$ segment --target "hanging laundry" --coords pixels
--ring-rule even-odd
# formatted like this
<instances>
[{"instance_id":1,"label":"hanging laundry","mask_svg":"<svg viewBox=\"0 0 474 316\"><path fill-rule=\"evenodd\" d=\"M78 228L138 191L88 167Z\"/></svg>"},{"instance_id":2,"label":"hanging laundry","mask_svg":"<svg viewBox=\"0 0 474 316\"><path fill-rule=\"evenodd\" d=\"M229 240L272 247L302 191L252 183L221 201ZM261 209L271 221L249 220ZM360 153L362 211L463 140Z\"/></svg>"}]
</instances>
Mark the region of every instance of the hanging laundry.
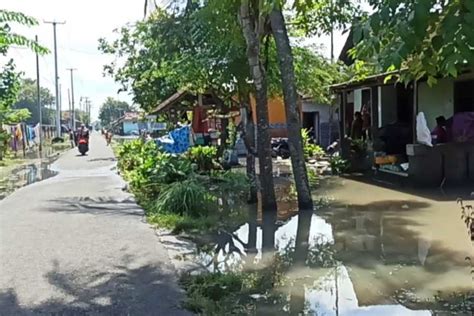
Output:
<instances>
[{"instance_id":1,"label":"hanging laundry","mask_svg":"<svg viewBox=\"0 0 474 316\"><path fill-rule=\"evenodd\" d=\"M15 133L15 137L18 141L22 141L23 139L23 134L21 124L18 124L16 127Z\"/></svg>"},{"instance_id":2,"label":"hanging laundry","mask_svg":"<svg viewBox=\"0 0 474 316\"><path fill-rule=\"evenodd\" d=\"M40 127L39 123L33 128L34 134L34 142L38 144L40 141Z\"/></svg>"},{"instance_id":3,"label":"hanging laundry","mask_svg":"<svg viewBox=\"0 0 474 316\"><path fill-rule=\"evenodd\" d=\"M176 154L180 154L186 152L190 146L190 141L189 139L191 130L189 125L187 125L176 129L170 132L169 134L157 139L156 141L157 145L161 148L166 152Z\"/></svg>"},{"instance_id":4,"label":"hanging laundry","mask_svg":"<svg viewBox=\"0 0 474 316\"><path fill-rule=\"evenodd\" d=\"M29 141L34 141L35 139L35 131L33 127L29 126L27 126L28 132L28 137Z\"/></svg>"}]
</instances>

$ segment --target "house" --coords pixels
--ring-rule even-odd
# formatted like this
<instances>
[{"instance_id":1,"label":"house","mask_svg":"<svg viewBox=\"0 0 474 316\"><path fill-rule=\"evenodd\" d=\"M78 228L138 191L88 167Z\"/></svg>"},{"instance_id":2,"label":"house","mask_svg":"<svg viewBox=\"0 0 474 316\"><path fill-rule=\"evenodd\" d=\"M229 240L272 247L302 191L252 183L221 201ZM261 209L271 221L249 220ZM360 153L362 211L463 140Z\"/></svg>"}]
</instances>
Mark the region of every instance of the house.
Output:
<instances>
[{"instance_id":1,"label":"house","mask_svg":"<svg viewBox=\"0 0 474 316\"><path fill-rule=\"evenodd\" d=\"M178 120L180 114L182 117L184 111L188 114L187 121L191 117L193 131L200 138L209 136L209 130L221 131L221 119L225 117L228 118L237 126L240 122L240 110L238 102L234 102L231 108L223 111L219 105L219 100L217 100L209 93L197 95L184 90L177 92L161 103L150 114L167 114L171 122ZM337 127L339 118L334 108L328 105L317 104L308 97L300 97L300 110L303 127L311 131L316 142L326 146L338 138L339 131ZM273 138L282 137L287 137L285 107L283 99L279 97L269 98L268 105L269 123L270 133ZM250 101L251 109L254 122L257 122L256 113L256 103L253 96ZM332 129L328 128L332 125Z\"/></svg>"},{"instance_id":2,"label":"house","mask_svg":"<svg viewBox=\"0 0 474 316\"><path fill-rule=\"evenodd\" d=\"M389 173L403 177L409 177L417 183L429 185L441 185L445 183L460 183L474 178L474 72L467 71L456 78L439 79L436 85L429 87L427 80L423 79L404 85L394 79L387 81L387 77L397 73L387 73L371 76L362 81L341 83L332 87L333 92L337 94L339 102L339 112L341 116L340 129L342 147L348 148L347 145L354 114L365 106L369 110L371 121L370 137L368 139L368 155L363 158L369 163L365 166L373 166L377 171ZM443 116L448 120L453 136L450 142L429 147L418 143L416 118L419 113L424 113L428 127L432 130L436 125L436 117ZM349 150L342 151L347 158ZM377 154L384 157L376 159ZM382 159L390 155L390 159Z\"/></svg>"},{"instance_id":3,"label":"house","mask_svg":"<svg viewBox=\"0 0 474 316\"><path fill-rule=\"evenodd\" d=\"M214 141L217 142L217 132L221 131L224 122L223 119L227 119L236 125L240 122L240 110L235 103L229 108L224 106L221 100L217 99L213 94L209 93L197 94L184 90L178 91L162 102L154 109L149 113L155 115L163 115L167 116L167 120L171 125L175 125L181 121L188 121L191 125L197 144L206 145Z\"/></svg>"},{"instance_id":4,"label":"house","mask_svg":"<svg viewBox=\"0 0 474 316\"><path fill-rule=\"evenodd\" d=\"M340 127L342 155L350 159L352 155L348 141L355 112L360 111L365 107L369 111L371 127L367 143L367 155L358 160L367 162L359 165L363 169L371 168L376 171L410 179L410 182L423 185L434 185L455 184L474 180L474 71L467 69L457 79L449 78L439 79L434 86L430 86L425 78L405 84L397 82L396 78L400 71L378 74L368 77L361 81L351 81L332 86L332 91L337 95L339 112L341 118ZM420 144L417 135L417 115L423 112L430 132L436 127L436 118L443 115L448 121L446 129L451 135L448 143L439 144L432 147ZM349 52L354 47L353 32L350 28L346 42L338 59L347 65L355 63L353 57Z\"/></svg>"},{"instance_id":5,"label":"house","mask_svg":"<svg viewBox=\"0 0 474 316\"><path fill-rule=\"evenodd\" d=\"M311 97L301 97L301 115L302 127L310 132L311 135L317 144L320 144L323 148L327 148L330 144L339 139L339 112L338 108L327 104L316 103Z\"/></svg>"},{"instance_id":6,"label":"house","mask_svg":"<svg viewBox=\"0 0 474 316\"><path fill-rule=\"evenodd\" d=\"M111 123L111 125L115 133L122 136L139 135L140 131L148 127L146 122L143 122L140 117L140 113L134 112L126 112L122 117Z\"/></svg>"}]
</instances>

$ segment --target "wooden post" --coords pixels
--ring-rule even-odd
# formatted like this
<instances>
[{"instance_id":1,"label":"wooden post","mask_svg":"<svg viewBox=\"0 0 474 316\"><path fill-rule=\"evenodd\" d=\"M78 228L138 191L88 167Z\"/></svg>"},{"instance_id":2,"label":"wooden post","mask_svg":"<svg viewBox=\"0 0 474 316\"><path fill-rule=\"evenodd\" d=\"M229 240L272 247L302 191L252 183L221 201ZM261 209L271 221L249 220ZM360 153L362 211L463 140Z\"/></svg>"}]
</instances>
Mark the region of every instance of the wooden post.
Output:
<instances>
[{"instance_id":1,"label":"wooden post","mask_svg":"<svg viewBox=\"0 0 474 316\"><path fill-rule=\"evenodd\" d=\"M413 84L413 94L414 98L413 107L412 129L413 137L413 144L416 144L417 142L417 137L416 133L417 133L416 127L418 110L418 83L416 79Z\"/></svg>"},{"instance_id":2,"label":"wooden post","mask_svg":"<svg viewBox=\"0 0 474 316\"><path fill-rule=\"evenodd\" d=\"M27 137L26 133L26 129L24 123L20 124L20 128L22 135L22 146L23 156L25 159L26 155L26 142L25 138Z\"/></svg>"},{"instance_id":3,"label":"wooden post","mask_svg":"<svg viewBox=\"0 0 474 316\"><path fill-rule=\"evenodd\" d=\"M346 91L343 91L341 94L340 111L339 116L340 114L340 135L341 145L342 143L342 142L345 137L345 124L346 119L345 114L347 103L347 95Z\"/></svg>"},{"instance_id":4,"label":"wooden post","mask_svg":"<svg viewBox=\"0 0 474 316\"><path fill-rule=\"evenodd\" d=\"M370 107L371 115L371 128L370 132L373 140L374 134L374 129L379 127L378 126L379 122L378 121L378 98L379 100L378 91L378 86L375 86L371 88L371 109Z\"/></svg>"}]
</instances>

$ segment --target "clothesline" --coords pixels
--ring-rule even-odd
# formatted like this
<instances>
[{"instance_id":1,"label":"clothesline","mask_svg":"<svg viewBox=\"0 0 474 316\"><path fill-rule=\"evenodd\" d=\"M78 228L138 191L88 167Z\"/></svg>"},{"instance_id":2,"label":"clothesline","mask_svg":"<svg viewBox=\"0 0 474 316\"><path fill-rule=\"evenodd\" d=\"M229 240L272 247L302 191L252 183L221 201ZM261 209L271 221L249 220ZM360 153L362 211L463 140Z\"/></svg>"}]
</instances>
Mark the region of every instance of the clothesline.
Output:
<instances>
[{"instance_id":1,"label":"clothesline","mask_svg":"<svg viewBox=\"0 0 474 316\"><path fill-rule=\"evenodd\" d=\"M30 126L24 123L20 123L15 125L3 125L2 129L6 131L6 133L10 135L9 145L10 149L16 153L21 150L25 156L26 150L35 146L39 145L40 139L40 134L41 132L42 139L50 139L54 137L55 127L51 126L42 126L40 131L40 125Z\"/></svg>"}]
</instances>

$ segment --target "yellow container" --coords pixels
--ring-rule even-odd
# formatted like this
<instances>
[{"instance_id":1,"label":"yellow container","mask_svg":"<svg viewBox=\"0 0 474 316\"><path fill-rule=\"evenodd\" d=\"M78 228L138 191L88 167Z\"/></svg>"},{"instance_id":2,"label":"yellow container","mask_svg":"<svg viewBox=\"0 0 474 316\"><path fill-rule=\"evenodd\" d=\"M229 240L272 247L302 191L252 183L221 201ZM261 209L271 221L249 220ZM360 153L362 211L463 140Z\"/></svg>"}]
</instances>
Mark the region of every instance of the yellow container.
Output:
<instances>
[{"instance_id":1,"label":"yellow container","mask_svg":"<svg viewBox=\"0 0 474 316\"><path fill-rule=\"evenodd\" d=\"M377 165L394 164L397 162L397 157L393 155L389 155L385 156L375 157L375 162Z\"/></svg>"}]
</instances>

